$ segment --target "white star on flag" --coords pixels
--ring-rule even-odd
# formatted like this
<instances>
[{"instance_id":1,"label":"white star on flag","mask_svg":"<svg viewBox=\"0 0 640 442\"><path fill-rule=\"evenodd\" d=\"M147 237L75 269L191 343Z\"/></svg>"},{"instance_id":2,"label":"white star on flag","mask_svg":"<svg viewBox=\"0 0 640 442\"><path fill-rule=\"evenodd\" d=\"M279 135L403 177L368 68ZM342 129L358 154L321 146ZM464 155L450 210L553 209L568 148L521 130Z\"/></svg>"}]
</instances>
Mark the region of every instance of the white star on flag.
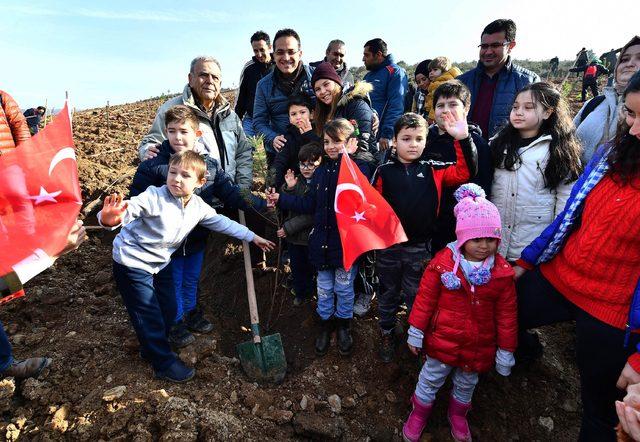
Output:
<instances>
[{"instance_id":1,"label":"white star on flag","mask_svg":"<svg viewBox=\"0 0 640 442\"><path fill-rule=\"evenodd\" d=\"M356 223L360 221L361 220L366 220L365 216L364 218L364 213L366 212L359 212L355 211L354 214L355 215L350 217L356 221Z\"/></svg>"},{"instance_id":2,"label":"white star on flag","mask_svg":"<svg viewBox=\"0 0 640 442\"><path fill-rule=\"evenodd\" d=\"M40 194L35 196L29 196L29 199L35 200L34 204L37 205L47 201L57 203L56 197L62 193L62 191L58 191L49 193L41 185L40 190Z\"/></svg>"}]
</instances>

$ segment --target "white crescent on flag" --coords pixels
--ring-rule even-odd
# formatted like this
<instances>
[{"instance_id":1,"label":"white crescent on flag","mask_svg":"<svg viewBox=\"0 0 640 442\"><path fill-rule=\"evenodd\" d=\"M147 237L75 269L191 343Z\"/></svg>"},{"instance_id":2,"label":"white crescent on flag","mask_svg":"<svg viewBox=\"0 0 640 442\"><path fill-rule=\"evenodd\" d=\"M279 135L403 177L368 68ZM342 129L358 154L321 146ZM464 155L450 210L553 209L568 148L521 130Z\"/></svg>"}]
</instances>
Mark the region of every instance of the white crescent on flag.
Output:
<instances>
[{"instance_id":1,"label":"white crescent on flag","mask_svg":"<svg viewBox=\"0 0 640 442\"><path fill-rule=\"evenodd\" d=\"M357 192L362 198L363 202L367 202L363 191L361 187L355 184L351 183L342 183L337 185L334 203L334 210L336 214L343 214L338 208L337 204L339 196L341 192L351 190Z\"/></svg>"},{"instance_id":2,"label":"white crescent on flag","mask_svg":"<svg viewBox=\"0 0 640 442\"><path fill-rule=\"evenodd\" d=\"M51 161L49 168L49 176L51 174L56 165L65 159L71 159L76 161L76 157L74 149L71 147L64 147L56 153Z\"/></svg>"}]
</instances>

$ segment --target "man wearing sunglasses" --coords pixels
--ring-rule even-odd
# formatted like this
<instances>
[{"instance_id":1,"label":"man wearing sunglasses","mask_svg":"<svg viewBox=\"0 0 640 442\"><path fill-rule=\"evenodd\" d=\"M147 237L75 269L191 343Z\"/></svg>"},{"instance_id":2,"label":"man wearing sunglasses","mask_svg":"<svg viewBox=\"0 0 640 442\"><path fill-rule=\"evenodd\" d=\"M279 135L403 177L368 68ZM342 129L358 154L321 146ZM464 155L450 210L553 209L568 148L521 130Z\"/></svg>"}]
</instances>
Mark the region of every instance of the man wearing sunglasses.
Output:
<instances>
[{"instance_id":1,"label":"man wearing sunglasses","mask_svg":"<svg viewBox=\"0 0 640 442\"><path fill-rule=\"evenodd\" d=\"M479 48L479 61L476 68L466 72L457 78L465 84L471 90L471 104L468 120L479 125L482 131L483 137L487 140L493 136L508 119L513 100L518 91L526 85L541 80L537 74L513 63L511 56L511 52L516 45L516 25L511 19L498 19L486 26L482 32Z\"/></svg>"}]
</instances>

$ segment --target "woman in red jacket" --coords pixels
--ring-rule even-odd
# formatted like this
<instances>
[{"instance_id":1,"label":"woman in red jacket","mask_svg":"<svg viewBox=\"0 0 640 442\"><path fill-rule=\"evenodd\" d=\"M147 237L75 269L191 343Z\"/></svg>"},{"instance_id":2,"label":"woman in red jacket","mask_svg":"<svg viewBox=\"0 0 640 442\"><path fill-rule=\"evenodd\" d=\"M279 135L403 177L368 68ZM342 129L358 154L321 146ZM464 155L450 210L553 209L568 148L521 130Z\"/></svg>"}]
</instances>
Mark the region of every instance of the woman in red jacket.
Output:
<instances>
[{"instance_id":1,"label":"woman in red jacket","mask_svg":"<svg viewBox=\"0 0 640 442\"><path fill-rule=\"evenodd\" d=\"M449 404L448 415L453 437L459 441L471 441L471 435L466 417L471 405L471 399L480 372L489 371L495 364L497 372L507 377L515 361L513 355L517 342L517 318L514 273L510 265L496 252L501 236L501 221L497 208L485 198L484 190L474 184L464 184L455 193L458 203L455 207L457 241L451 243L434 257L425 270L409 319L410 326L408 342L410 350L416 355L422 347L426 357L412 401L413 409L403 428L403 436L406 441L418 441L433 407L435 395L453 370L453 389Z\"/></svg>"}]
</instances>

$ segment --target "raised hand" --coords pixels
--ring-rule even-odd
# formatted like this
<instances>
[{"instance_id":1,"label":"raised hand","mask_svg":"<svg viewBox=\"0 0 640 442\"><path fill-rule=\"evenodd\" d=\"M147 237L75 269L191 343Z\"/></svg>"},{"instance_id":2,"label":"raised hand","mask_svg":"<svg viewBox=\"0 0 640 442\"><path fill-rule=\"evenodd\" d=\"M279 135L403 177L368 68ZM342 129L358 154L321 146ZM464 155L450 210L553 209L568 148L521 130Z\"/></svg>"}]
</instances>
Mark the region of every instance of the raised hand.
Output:
<instances>
[{"instance_id":1,"label":"raised hand","mask_svg":"<svg viewBox=\"0 0 640 442\"><path fill-rule=\"evenodd\" d=\"M285 175L285 181L287 185L288 189L293 189L297 183L297 179L293 171L294 170L288 169Z\"/></svg>"},{"instance_id":2,"label":"raised hand","mask_svg":"<svg viewBox=\"0 0 640 442\"><path fill-rule=\"evenodd\" d=\"M111 227L116 226L122 223L123 216L128 204L127 202L123 201L123 196L117 192L106 197L102 208L100 219L102 225Z\"/></svg>"},{"instance_id":3,"label":"raised hand","mask_svg":"<svg viewBox=\"0 0 640 442\"><path fill-rule=\"evenodd\" d=\"M258 247L264 251L266 252L269 251L273 250L275 247L275 243L259 236L257 235L256 234L252 242Z\"/></svg>"},{"instance_id":4,"label":"raised hand","mask_svg":"<svg viewBox=\"0 0 640 442\"><path fill-rule=\"evenodd\" d=\"M312 125L309 119L302 119L297 125L298 128L301 134L303 134L311 130L312 130Z\"/></svg>"},{"instance_id":5,"label":"raised hand","mask_svg":"<svg viewBox=\"0 0 640 442\"><path fill-rule=\"evenodd\" d=\"M455 116L450 113L446 113L442 115L444 129L445 129L447 133L457 140L461 140L466 139L469 135L468 124L465 118Z\"/></svg>"}]
</instances>

